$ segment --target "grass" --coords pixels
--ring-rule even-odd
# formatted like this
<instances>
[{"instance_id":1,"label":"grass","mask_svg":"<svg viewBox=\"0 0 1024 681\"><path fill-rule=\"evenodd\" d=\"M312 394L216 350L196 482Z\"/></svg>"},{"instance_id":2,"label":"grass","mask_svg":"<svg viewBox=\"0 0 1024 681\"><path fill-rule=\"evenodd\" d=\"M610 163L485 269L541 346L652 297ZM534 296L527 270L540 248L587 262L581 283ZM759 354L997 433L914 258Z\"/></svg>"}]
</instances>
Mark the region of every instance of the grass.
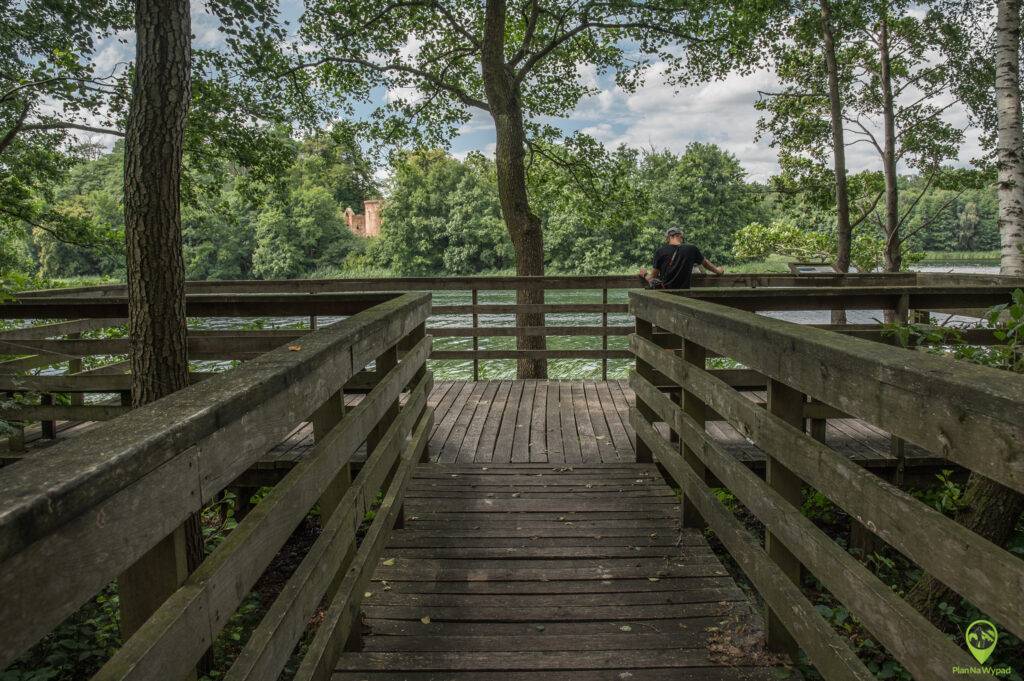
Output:
<instances>
[{"instance_id":1,"label":"grass","mask_svg":"<svg viewBox=\"0 0 1024 681\"><path fill-rule=\"evenodd\" d=\"M929 251L924 253L924 258L920 261L923 263L965 263L994 262L998 262L1000 258L1000 253L997 249L988 251L969 251L953 252Z\"/></svg>"}]
</instances>

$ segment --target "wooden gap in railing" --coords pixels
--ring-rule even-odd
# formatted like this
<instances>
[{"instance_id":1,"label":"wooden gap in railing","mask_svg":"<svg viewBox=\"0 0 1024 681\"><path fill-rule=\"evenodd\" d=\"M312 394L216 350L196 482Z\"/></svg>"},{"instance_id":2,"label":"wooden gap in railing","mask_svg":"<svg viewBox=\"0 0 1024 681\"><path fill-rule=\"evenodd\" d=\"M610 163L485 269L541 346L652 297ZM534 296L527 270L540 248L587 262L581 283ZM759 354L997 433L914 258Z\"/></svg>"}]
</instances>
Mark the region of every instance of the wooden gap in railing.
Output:
<instances>
[{"instance_id":1,"label":"wooden gap in railing","mask_svg":"<svg viewBox=\"0 0 1024 681\"><path fill-rule=\"evenodd\" d=\"M473 359L473 381L479 381L479 358L476 354L479 350L479 338L476 334L476 330L479 326L478 321L478 315L476 311L478 304L478 288L472 288L472 298L471 302L474 310L472 314L472 327L475 331L472 339L474 356Z\"/></svg>"}]
</instances>

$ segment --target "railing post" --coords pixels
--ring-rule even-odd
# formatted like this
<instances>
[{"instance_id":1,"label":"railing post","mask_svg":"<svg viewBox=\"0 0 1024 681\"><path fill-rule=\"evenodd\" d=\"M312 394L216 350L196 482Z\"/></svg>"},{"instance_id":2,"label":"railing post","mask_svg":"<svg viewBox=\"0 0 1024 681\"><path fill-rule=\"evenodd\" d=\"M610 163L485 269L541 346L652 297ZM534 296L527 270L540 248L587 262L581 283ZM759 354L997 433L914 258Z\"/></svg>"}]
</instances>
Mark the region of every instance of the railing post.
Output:
<instances>
[{"instance_id":1,"label":"railing post","mask_svg":"<svg viewBox=\"0 0 1024 681\"><path fill-rule=\"evenodd\" d=\"M118 586L120 613L120 631L122 640L126 640L140 628L145 622L185 580L189 573L185 522L147 552L118 578Z\"/></svg>"},{"instance_id":2,"label":"railing post","mask_svg":"<svg viewBox=\"0 0 1024 681\"><path fill-rule=\"evenodd\" d=\"M606 353L608 349L608 287L602 288L602 302L603 306L602 317L602 350ZM607 382L608 374L608 359L606 354L602 358L602 380Z\"/></svg>"},{"instance_id":3,"label":"railing post","mask_svg":"<svg viewBox=\"0 0 1024 681\"><path fill-rule=\"evenodd\" d=\"M327 435L342 419L344 415L344 392L340 390L331 394L329 398L315 411L311 418L314 438L314 442L318 442L324 439ZM319 499L321 521L324 525L336 511L339 503L351 484L351 472L350 465L346 464L336 475Z\"/></svg>"},{"instance_id":4,"label":"railing post","mask_svg":"<svg viewBox=\"0 0 1024 681\"><path fill-rule=\"evenodd\" d=\"M652 451L644 441L639 436L635 436L635 442L636 462L641 463L651 463L653 459ZM650 322L637 317L635 321L635 328L637 336L649 340L653 339L653 328ZM637 409L642 417L650 423L655 421L655 412L636 395L635 400ZM638 375L653 383L653 368L648 363L637 358L636 363L636 371Z\"/></svg>"},{"instance_id":5,"label":"railing post","mask_svg":"<svg viewBox=\"0 0 1024 681\"><path fill-rule=\"evenodd\" d=\"M68 367L68 374L77 374L83 370L83 360L80 358L69 360ZM84 393L70 393L69 396L71 405L80 405L84 404ZM80 339L82 335L81 333L72 333L67 336L68 339Z\"/></svg>"},{"instance_id":6,"label":"railing post","mask_svg":"<svg viewBox=\"0 0 1024 681\"><path fill-rule=\"evenodd\" d=\"M706 406L698 396L684 389L681 395L681 406L683 411L694 420L701 429L705 427L706 415ZM706 523L694 504L684 495L682 500L681 517L682 527L702 529L706 528ZM706 357L707 353L705 348L689 340L684 339L682 351L684 361L702 370L706 369ZM682 450L684 460L697 475L706 482L708 475L705 467L696 453L684 440Z\"/></svg>"},{"instance_id":7,"label":"railing post","mask_svg":"<svg viewBox=\"0 0 1024 681\"><path fill-rule=\"evenodd\" d=\"M472 339L474 355L473 358L473 378L474 382L479 381L479 359L477 355L479 348L479 337L474 333ZM478 304L478 288L473 288L471 292L471 300L473 308L472 317L472 326L474 330L478 328L478 316L476 308Z\"/></svg>"},{"instance_id":8,"label":"railing post","mask_svg":"<svg viewBox=\"0 0 1024 681\"><path fill-rule=\"evenodd\" d=\"M52 420L43 420L40 422L42 438L51 439L56 439L56 422ZM40 397L40 404L44 406L52 406L54 403L53 395L49 393L43 393Z\"/></svg>"},{"instance_id":9,"label":"railing post","mask_svg":"<svg viewBox=\"0 0 1024 681\"><path fill-rule=\"evenodd\" d=\"M768 411L803 431L805 395L781 382L774 379L768 379ZM796 508L801 508L803 503L802 480L768 453L766 457L766 482L778 493ZM769 556L794 584L800 585L801 563L772 533L766 532L766 550ZM769 608L767 618L767 642L770 650L795 657L798 653L798 645L776 614Z\"/></svg>"}]
</instances>

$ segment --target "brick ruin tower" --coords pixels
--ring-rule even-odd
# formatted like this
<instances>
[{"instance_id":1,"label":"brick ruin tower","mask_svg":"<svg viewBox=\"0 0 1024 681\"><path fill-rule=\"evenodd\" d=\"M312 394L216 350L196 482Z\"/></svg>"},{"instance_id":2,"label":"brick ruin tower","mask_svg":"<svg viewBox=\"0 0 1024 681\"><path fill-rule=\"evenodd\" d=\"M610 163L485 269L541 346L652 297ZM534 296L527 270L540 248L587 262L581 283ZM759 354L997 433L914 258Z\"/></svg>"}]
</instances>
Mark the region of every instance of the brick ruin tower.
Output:
<instances>
[{"instance_id":1,"label":"brick ruin tower","mask_svg":"<svg viewBox=\"0 0 1024 681\"><path fill-rule=\"evenodd\" d=\"M353 233L361 237L374 237L380 234L380 213L383 199L375 198L364 201L364 211L360 214L355 213L350 206L345 209L346 224Z\"/></svg>"}]
</instances>

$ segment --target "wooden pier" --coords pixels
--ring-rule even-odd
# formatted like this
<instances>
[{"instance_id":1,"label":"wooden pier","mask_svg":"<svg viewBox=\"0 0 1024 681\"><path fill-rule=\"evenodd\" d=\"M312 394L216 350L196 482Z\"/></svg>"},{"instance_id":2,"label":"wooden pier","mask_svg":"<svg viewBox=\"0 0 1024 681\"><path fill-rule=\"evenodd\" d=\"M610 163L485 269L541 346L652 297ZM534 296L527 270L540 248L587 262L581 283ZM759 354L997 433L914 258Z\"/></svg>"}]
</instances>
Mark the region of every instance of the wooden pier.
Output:
<instances>
[{"instance_id":1,"label":"wooden pier","mask_svg":"<svg viewBox=\"0 0 1024 681\"><path fill-rule=\"evenodd\" d=\"M188 679L274 562L293 555L279 595L266 605L220 672L229 681L275 679L288 667L297 681L377 679L717 680L800 678L792 660L803 660L829 681L868 681L875 676L819 611L800 577L811 574L914 679L929 681L972 662L960 642L936 629L858 559L799 512L806 494L817 492L848 513L851 534L881 540L970 600L999 627L1024 638L1024 591L1003 587L1024 582L1024 561L974 534L904 491L942 469L983 475L1024 491L1024 378L895 346L878 325L796 325L755 314L767 310L883 309L901 319L929 323L929 312L962 313L1005 301L1018 279L902 276L733 277L682 294L630 291L628 304L609 301L608 290L633 285L628 277L209 283L189 285L189 317L294 316L306 328L190 330L190 358L239 362L228 371L195 370L189 387L152 404L131 410L124 338L82 337L120 323L126 311L122 288L106 287L32 295L0 306L0 317L47 319L51 323L0 332L0 344L15 356L0 363L1 418L23 426L9 435L0 461L0 670L14 664L78 609L116 582L123 614L124 640L92 678L98 681ZM474 376L488 360L577 359L636 362L628 380L433 380L434 361L471 361ZM521 311L517 304L479 302L479 290L592 289L603 302L524 306L547 314L592 313L600 323L580 327L482 325L479 317ZM239 497L237 524L189 575L184 525L192 515L220 504L228 492ZM536 335L596 337L589 350L487 349L480 338ZM471 303L432 306L430 289L466 291ZM294 556L292 533L305 522L317 527L311 543ZM432 333L472 339L472 349L436 349ZM971 343L996 343L990 330L970 331ZM464 315L473 325L451 326L451 315ZM609 321L628 312L633 324Z\"/></svg>"}]
</instances>

